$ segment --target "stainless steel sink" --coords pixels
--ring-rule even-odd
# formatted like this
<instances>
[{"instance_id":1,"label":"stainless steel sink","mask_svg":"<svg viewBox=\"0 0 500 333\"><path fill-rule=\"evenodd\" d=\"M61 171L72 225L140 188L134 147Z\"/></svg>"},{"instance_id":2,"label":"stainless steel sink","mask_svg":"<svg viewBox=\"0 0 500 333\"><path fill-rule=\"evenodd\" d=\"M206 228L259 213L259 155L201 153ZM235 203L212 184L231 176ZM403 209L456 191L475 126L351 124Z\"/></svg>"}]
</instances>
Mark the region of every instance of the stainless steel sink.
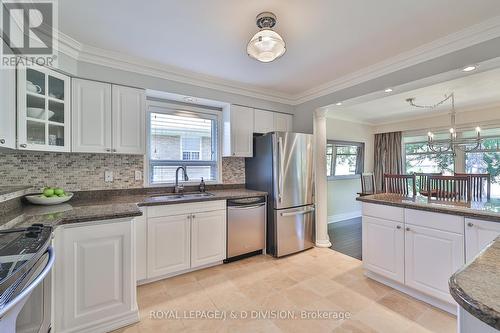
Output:
<instances>
[{"instance_id":1,"label":"stainless steel sink","mask_svg":"<svg viewBox=\"0 0 500 333\"><path fill-rule=\"evenodd\" d=\"M195 192L195 193L173 194L158 194L152 195L149 197L158 200L174 201L175 200L186 200L200 198L209 197L214 196L214 194L206 192Z\"/></svg>"}]
</instances>

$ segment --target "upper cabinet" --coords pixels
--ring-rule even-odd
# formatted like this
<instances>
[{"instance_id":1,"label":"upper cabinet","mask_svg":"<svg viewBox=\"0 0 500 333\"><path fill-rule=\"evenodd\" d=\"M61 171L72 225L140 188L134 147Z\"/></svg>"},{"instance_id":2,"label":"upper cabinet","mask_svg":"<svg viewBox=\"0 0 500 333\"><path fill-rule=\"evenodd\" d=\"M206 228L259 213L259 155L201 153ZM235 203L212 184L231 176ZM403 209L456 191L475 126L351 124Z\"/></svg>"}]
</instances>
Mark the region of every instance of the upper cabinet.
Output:
<instances>
[{"instance_id":1,"label":"upper cabinet","mask_svg":"<svg viewBox=\"0 0 500 333\"><path fill-rule=\"evenodd\" d=\"M275 119L275 113L270 111L255 109L254 110L254 133L260 133L265 134L263 133L273 132L275 127L274 125Z\"/></svg>"},{"instance_id":2,"label":"upper cabinet","mask_svg":"<svg viewBox=\"0 0 500 333\"><path fill-rule=\"evenodd\" d=\"M17 123L18 149L64 152L69 152L71 146L70 141L70 77L44 67L35 66L29 67L18 67L17 96L17 105L18 115Z\"/></svg>"},{"instance_id":3,"label":"upper cabinet","mask_svg":"<svg viewBox=\"0 0 500 333\"><path fill-rule=\"evenodd\" d=\"M73 152L102 153L108 152L128 154L145 154L145 94L144 90L88 80L78 79L73 79L73 94L72 98L73 120Z\"/></svg>"},{"instance_id":4,"label":"upper cabinet","mask_svg":"<svg viewBox=\"0 0 500 333\"><path fill-rule=\"evenodd\" d=\"M0 148L9 148L14 149L16 145L15 131L16 125L16 105L15 70L13 69L2 68L0 71Z\"/></svg>"},{"instance_id":5,"label":"upper cabinet","mask_svg":"<svg viewBox=\"0 0 500 333\"><path fill-rule=\"evenodd\" d=\"M145 154L145 99L145 90L115 85L112 86L112 124L114 152L128 154Z\"/></svg>"},{"instance_id":6,"label":"upper cabinet","mask_svg":"<svg viewBox=\"0 0 500 333\"><path fill-rule=\"evenodd\" d=\"M223 118L224 120L224 145L223 154L224 156L245 157L253 157L253 142L254 120L254 109L247 107L235 105L231 105L230 108L224 110Z\"/></svg>"},{"instance_id":7,"label":"upper cabinet","mask_svg":"<svg viewBox=\"0 0 500 333\"><path fill-rule=\"evenodd\" d=\"M275 113L274 123L275 131L279 131L288 132L292 131L293 125L293 116L288 114L279 113Z\"/></svg>"},{"instance_id":8,"label":"upper cabinet","mask_svg":"<svg viewBox=\"0 0 500 333\"><path fill-rule=\"evenodd\" d=\"M73 152L94 152L98 153L111 152L112 146L111 119L111 84L104 83L80 79L72 79L72 134Z\"/></svg>"}]
</instances>

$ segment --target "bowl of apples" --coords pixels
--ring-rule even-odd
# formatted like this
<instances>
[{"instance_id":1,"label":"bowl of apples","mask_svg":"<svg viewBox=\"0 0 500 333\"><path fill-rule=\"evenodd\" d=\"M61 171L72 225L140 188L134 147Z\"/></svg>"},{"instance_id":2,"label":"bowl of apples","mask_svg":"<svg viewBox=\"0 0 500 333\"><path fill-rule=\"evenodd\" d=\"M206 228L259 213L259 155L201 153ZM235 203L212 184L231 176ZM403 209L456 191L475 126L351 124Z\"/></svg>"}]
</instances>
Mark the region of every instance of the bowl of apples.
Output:
<instances>
[{"instance_id":1,"label":"bowl of apples","mask_svg":"<svg viewBox=\"0 0 500 333\"><path fill-rule=\"evenodd\" d=\"M69 201L73 197L73 193L66 192L61 188L45 187L42 193L33 195L26 196L26 198L30 203L40 205L55 205L63 203Z\"/></svg>"}]
</instances>

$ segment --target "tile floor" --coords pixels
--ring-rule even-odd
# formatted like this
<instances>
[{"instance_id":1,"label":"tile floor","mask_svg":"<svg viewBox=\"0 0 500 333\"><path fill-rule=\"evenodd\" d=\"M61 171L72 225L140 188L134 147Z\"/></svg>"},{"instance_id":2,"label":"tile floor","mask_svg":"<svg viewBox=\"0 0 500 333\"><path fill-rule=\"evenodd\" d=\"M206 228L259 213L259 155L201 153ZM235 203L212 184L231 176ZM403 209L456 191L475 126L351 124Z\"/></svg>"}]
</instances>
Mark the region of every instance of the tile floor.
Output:
<instances>
[{"instance_id":1,"label":"tile floor","mask_svg":"<svg viewBox=\"0 0 500 333\"><path fill-rule=\"evenodd\" d=\"M260 256L179 276L138 287L138 302L141 319L140 323L118 330L113 333L186 332L336 332L437 332L441 333L456 332L456 318L444 312L364 277L360 261L329 249L316 248L281 259ZM312 316L319 312L331 319L302 319L301 315ZM262 319L254 318L259 314L280 314L274 318ZM229 319L230 314L247 314L249 318ZM202 318L211 315L223 316L227 315L226 320ZM342 320L334 318L349 311L351 318ZM198 315L191 310L199 310Z\"/></svg>"}]
</instances>

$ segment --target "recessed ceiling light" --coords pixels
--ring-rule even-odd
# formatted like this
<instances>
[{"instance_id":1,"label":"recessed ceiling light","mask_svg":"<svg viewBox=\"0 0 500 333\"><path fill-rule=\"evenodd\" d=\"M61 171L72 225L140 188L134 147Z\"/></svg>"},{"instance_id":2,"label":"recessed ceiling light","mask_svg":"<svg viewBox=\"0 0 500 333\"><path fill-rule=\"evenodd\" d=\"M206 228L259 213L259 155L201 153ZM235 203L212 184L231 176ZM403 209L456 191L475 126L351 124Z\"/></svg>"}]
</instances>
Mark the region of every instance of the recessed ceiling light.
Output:
<instances>
[{"instance_id":1,"label":"recessed ceiling light","mask_svg":"<svg viewBox=\"0 0 500 333\"><path fill-rule=\"evenodd\" d=\"M392 88L388 88L384 90L386 93L389 93L393 91L393 89Z\"/></svg>"},{"instance_id":2,"label":"recessed ceiling light","mask_svg":"<svg viewBox=\"0 0 500 333\"><path fill-rule=\"evenodd\" d=\"M473 71L477 69L477 66L475 65L470 65L465 67L461 70L464 72L468 72Z\"/></svg>"},{"instance_id":3,"label":"recessed ceiling light","mask_svg":"<svg viewBox=\"0 0 500 333\"><path fill-rule=\"evenodd\" d=\"M192 103L196 101L196 98L189 96L185 96L184 98L183 96L183 101L188 103Z\"/></svg>"},{"instance_id":4,"label":"recessed ceiling light","mask_svg":"<svg viewBox=\"0 0 500 333\"><path fill-rule=\"evenodd\" d=\"M340 102L337 102L336 105L338 106L340 106L344 103Z\"/></svg>"}]
</instances>

